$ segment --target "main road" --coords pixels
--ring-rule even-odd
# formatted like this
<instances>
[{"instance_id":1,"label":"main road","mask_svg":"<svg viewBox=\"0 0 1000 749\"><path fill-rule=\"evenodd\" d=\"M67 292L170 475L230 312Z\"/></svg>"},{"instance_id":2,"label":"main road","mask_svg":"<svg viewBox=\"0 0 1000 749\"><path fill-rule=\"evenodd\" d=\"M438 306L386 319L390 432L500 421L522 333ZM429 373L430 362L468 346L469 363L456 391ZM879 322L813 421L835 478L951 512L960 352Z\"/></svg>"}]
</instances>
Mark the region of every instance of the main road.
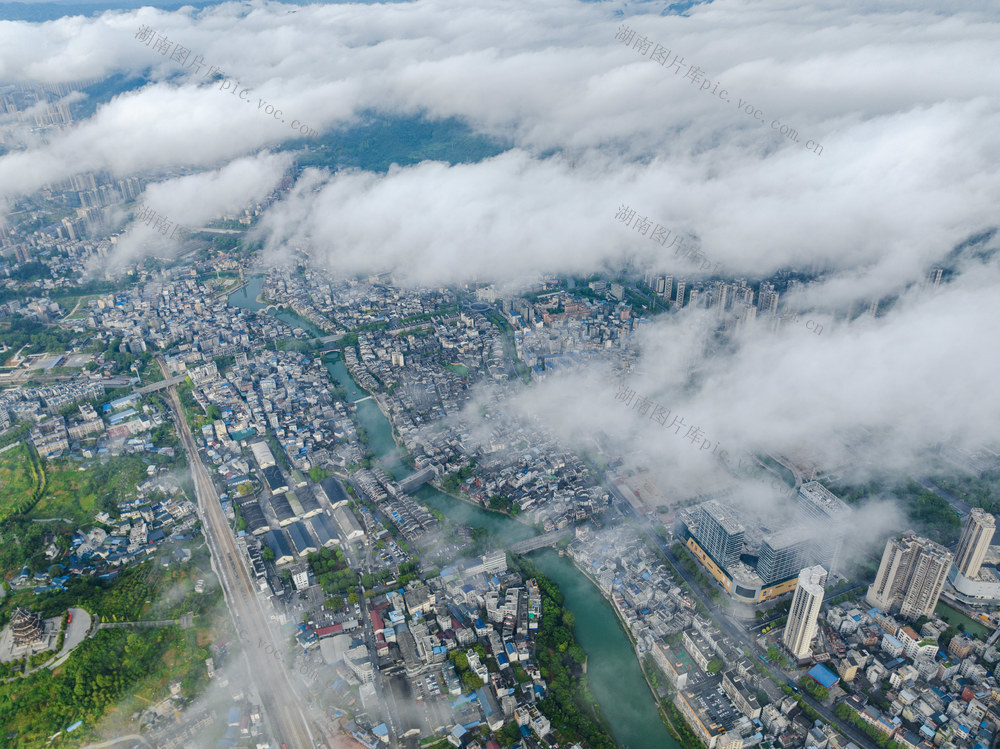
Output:
<instances>
[{"instance_id":1,"label":"main road","mask_svg":"<svg viewBox=\"0 0 1000 749\"><path fill-rule=\"evenodd\" d=\"M254 645L263 646L272 642L267 620L248 571L241 560L212 479L201 459L182 409L175 386L171 385L168 391L175 424L187 454L205 536L210 551L213 564L237 630L249 650ZM277 745L286 745L291 749L314 747L315 743L283 663L271 657L257 657L249 674L271 723ZM165 378L169 378L164 362L157 358Z\"/></svg>"},{"instance_id":2,"label":"main road","mask_svg":"<svg viewBox=\"0 0 1000 749\"><path fill-rule=\"evenodd\" d=\"M715 604L702 594L698 583L688 574L664 539L653 535L644 524L644 518L638 517L635 510L615 484L612 476L601 473L597 466L591 463L593 470L604 479L604 485L617 501L622 515L636 521L636 529L653 551L661 555L674 571L687 585L691 593L709 612L709 617L727 638L730 644L741 644L753 653L759 648L744 627L734 624ZM798 695L827 722L839 729L844 735L865 749L875 749L875 743L854 725L837 717L829 706L820 702L800 689ZM788 675L773 670L770 663L764 663L763 666L773 684L780 686L788 682Z\"/></svg>"}]
</instances>

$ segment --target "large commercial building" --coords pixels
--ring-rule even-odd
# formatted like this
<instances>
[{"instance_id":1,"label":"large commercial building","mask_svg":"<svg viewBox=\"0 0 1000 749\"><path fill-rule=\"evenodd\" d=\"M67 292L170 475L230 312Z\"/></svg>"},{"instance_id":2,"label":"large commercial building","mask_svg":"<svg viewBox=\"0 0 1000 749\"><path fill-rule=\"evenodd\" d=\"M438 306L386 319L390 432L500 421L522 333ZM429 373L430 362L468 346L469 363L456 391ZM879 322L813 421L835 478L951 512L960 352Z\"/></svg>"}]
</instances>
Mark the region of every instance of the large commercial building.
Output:
<instances>
[{"instance_id":1,"label":"large commercial building","mask_svg":"<svg viewBox=\"0 0 1000 749\"><path fill-rule=\"evenodd\" d=\"M887 612L898 613L906 619L915 619L925 615L931 615L938 601L952 562L952 555L944 547L923 537L908 534L900 539L891 539L887 542L875 580L868 590L866 599L869 604Z\"/></svg>"},{"instance_id":2,"label":"large commercial building","mask_svg":"<svg viewBox=\"0 0 1000 749\"><path fill-rule=\"evenodd\" d=\"M260 441L250 445L250 449L255 459L262 471L268 468L276 465L275 459L269 447L266 442Z\"/></svg>"},{"instance_id":3,"label":"large commercial building","mask_svg":"<svg viewBox=\"0 0 1000 749\"><path fill-rule=\"evenodd\" d=\"M810 565L827 562L832 555L827 524L816 519L832 517L809 512L793 513L788 526L774 529L774 518L753 519L723 501L713 499L679 513L675 522L674 533L734 600L754 604L794 591L800 569ZM840 502L831 494L835 502Z\"/></svg>"},{"instance_id":4,"label":"large commercial building","mask_svg":"<svg viewBox=\"0 0 1000 749\"><path fill-rule=\"evenodd\" d=\"M844 536L848 527L848 519L852 512L850 507L817 481L803 483L797 495L798 508L807 516L829 522L829 532L818 543L817 556L832 574L840 570Z\"/></svg>"},{"instance_id":5,"label":"large commercial building","mask_svg":"<svg viewBox=\"0 0 1000 749\"><path fill-rule=\"evenodd\" d=\"M797 660L803 660L811 656L811 644L816 632L818 619L824 594L824 587L827 577L827 571L821 566L817 565L800 570L783 637L783 644Z\"/></svg>"},{"instance_id":6,"label":"large commercial building","mask_svg":"<svg viewBox=\"0 0 1000 749\"><path fill-rule=\"evenodd\" d=\"M954 566L948 574L952 587L945 592L946 596L966 605L979 606L990 606L1000 602L1000 574L995 565L984 564L995 529L995 520L994 516L976 507L966 518L955 554Z\"/></svg>"},{"instance_id":7,"label":"large commercial building","mask_svg":"<svg viewBox=\"0 0 1000 749\"><path fill-rule=\"evenodd\" d=\"M723 567L728 568L737 563L743 548L745 529L735 512L715 500L710 500L699 506L699 538L705 551Z\"/></svg>"},{"instance_id":8,"label":"large commercial building","mask_svg":"<svg viewBox=\"0 0 1000 749\"><path fill-rule=\"evenodd\" d=\"M993 515L979 508L974 508L965 520L961 536L956 549L954 563L960 573L966 578L974 579L978 576L988 550L995 531L995 519Z\"/></svg>"},{"instance_id":9,"label":"large commercial building","mask_svg":"<svg viewBox=\"0 0 1000 749\"><path fill-rule=\"evenodd\" d=\"M287 564L295 559L283 530L278 530L270 530L264 535L265 542L274 554L274 561L276 565Z\"/></svg>"},{"instance_id":10,"label":"large commercial building","mask_svg":"<svg viewBox=\"0 0 1000 749\"><path fill-rule=\"evenodd\" d=\"M808 559L810 550L814 548L815 540L805 527L795 527L773 533L765 537L761 544L756 570L763 583L768 586L785 581L798 574Z\"/></svg>"}]
</instances>

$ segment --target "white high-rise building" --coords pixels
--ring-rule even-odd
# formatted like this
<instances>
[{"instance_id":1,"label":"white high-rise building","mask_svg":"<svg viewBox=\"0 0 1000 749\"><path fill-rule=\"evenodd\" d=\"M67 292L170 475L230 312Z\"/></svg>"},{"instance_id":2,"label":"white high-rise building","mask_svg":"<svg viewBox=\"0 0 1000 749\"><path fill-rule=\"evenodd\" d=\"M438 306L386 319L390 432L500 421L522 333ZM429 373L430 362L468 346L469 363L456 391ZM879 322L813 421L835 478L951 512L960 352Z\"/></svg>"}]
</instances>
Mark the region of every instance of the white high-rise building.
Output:
<instances>
[{"instance_id":1,"label":"white high-rise building","mask_svg":"<svg viewBox=\"0 0 1000 749\"><path fill-rule=\"evenodd\" d=\"M952 554L937 543L915 535L907 534L901 539L892 538L887 542L875 580L869 587L866 598L869 604L890 613L898 612L905 619L915 619L933 612L938 600L952 562Z\"/></svg>"},{"instance_id":2,"label":"white high-rise building","mask_svg":"<svg viewBox=\"0 0 1000 749\"><path fill-rule=\"evenodd\" d=\"M793 597L786 626L783 635L783 644L796 659L802 660L811 656L811 643L816 634L818 617L824 595L824 586L827 579L827 571L819 565L801 569Z\"/></svg>"},{"instance_id":3,"label":"white high-rise building","mask_svg":"<svg viewBox=\"0 0 1000 749\"><path fill-rule=\"evenodd\" d=\"M995 531L995 520L994 516L980 508L974 508L966 518L958 545L956 549L954 563L960 573L966 578L975 579L978 575L985 558Z\"/></svg>"}]
</instances>

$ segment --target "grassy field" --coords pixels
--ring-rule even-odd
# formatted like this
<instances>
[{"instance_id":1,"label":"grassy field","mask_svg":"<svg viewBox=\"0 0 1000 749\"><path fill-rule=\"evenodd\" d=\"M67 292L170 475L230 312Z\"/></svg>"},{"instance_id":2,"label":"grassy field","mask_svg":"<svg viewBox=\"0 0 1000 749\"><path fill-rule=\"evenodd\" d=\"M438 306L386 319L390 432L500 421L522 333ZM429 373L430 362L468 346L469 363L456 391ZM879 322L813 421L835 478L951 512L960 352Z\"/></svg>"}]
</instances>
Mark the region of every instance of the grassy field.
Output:
<instances>
[{"instance_id":1,"label":"grassy field","mask_svg":"<svg viewBox=\"0 0 1000 749\"><path fill-rule=\"evenodd\" d=\"M0 522L11 516L28 511L38 495L46 478L44 474L39 472L40 460L32 448L22 442L0 454Z\"/></svg>"},{"instance_id":2,"label":"grassy field","mask_svg":"<svg viewBox=\"0 0 1000 749\"><path fill-rule=\"evenodd\" d=\"M118 456L104 462L79 463L67 460L46 461L45 466L49 484L45 494L29 514L33 517L41 518L60 517L71 518L82 524L92 520L95 512L99 509L98 502L105 495L117 501L135 496L135 486L146 478L147 462L136 456Z\"/></svg>"},{"instance_id":3,"label":"grassy field","mask_svg":"<svg viewBox=\"0 0 1000 749\"><path fill-rule=\"evenodd\" d=\"M935 614L943 619L951 625L956 627L961 623L964 627L965 631L970 635L978 638L985 639L992 631L981 622L971 618L940 600L935 610Z\"/></svg>"},{"instance_id":4,"label":"grassy field","mask_svg":"<svg viewBox=\"0 0 1000 749\"><path fill-rule=\"evenodd\" d=\"M0 454L0 514L10 500L20 500L24 495L29 494L35 489L37 482L32 475L29 467L31 463L27 445L23 443L19 443Z\"/></svg>"},{"instance_id":5,"label":"grassy field","mask_svg":"<svg viewBox=\"0 0 1000 749\"><path fill-rule=\"evenodd\" d=\"M89 294L85 295L54 297L53 300L62 306L66 311L68 315L67 319L72 320L85 319L88 314L87 303L91 300L99 298L102 294ZM78 303L80 307L74 311Z\"/></svg>"}]
</instances>

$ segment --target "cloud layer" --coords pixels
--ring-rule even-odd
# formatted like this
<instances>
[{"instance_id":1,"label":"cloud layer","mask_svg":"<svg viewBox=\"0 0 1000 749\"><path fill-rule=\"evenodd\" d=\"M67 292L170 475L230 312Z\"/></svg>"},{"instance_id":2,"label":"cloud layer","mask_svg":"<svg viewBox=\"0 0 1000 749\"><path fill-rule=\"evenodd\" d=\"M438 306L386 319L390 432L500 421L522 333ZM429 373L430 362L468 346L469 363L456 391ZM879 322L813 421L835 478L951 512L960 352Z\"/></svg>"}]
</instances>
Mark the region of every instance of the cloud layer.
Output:
<instances>
[{"instance_id":1,"label":"cloud layer","mask_svg":"<svg viewBox=\"0 0 1000 749\"><path fill-rule=\"evenodd\" d=\"M706 344L714 320L691 313L659 321L646 333L637 384L717 440L741 449L811 452L834 464L857 458L843 446L868 433L878 447L872 461L894 467L915 465L928 446L996 440L998 404L990 386L997 364L991 324L997 305L997 268L988 262L961 266L953 283L934 294L913 285L963 241L994 226L1000 187L1000 74L998 13L970 1L929 5L727 0L693 7L687 16L659 15L662 6L600 3L424 0L410 3L301 6L252 2L170 13L149 9L40 24L0 23L0 80L62 82L149 70L150 84L104 104L91 119L0 158L0 195L25 194L77 172L104 169L117 174L182 168L207 172L150 187L147 198L183 224L208 211L226 211L270 190L289 162L260 153L295 135L257 106L263 100L321 132L351 126L362 112L461 118L478 132L511 140L514 149L478 164L425 163L385 173L305 171L288 194L268 210L259 228L273 263L298 250L343 274L391 270L398 281L425 285L490 280L517 285L547 273L585 273L632 265L697 278L698 268L613 218L623 204L676 233L694 236L722 274L760 278L789 267L821 275L795 299L826 326L822 337L802 330L749 334L721 353ZM638 447L681 467L698 463L697 450L649 439L631 413L608 401L570 425L634 436ZM251 90L244 101L134 37L144 23ZM560 394L594 402L593 374L584 374L578 390L569 380L539 388L541 411ZM843 311L881 296L902 296L888 317L846 322ZM614 39L623 23L651 42L646 52ZM679 72L651 60L656 44L685 60ZM148 247L140 237L119 245L119 260L135 258ZM796 129L798 142L780 134L781 125Z\"/></svg>"}]
</instances>

